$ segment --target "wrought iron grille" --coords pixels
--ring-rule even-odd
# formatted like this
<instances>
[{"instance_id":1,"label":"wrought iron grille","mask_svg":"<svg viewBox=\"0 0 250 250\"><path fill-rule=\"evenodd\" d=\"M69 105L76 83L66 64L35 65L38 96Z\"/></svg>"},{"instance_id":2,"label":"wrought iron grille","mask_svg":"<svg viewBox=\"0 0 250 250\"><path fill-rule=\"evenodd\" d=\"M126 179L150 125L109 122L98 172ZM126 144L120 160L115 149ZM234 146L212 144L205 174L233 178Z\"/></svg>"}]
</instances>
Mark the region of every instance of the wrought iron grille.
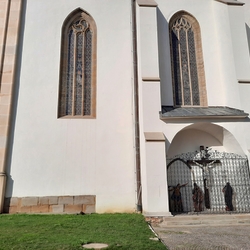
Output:
<instances>
[{"instance_id":1,"label":"wrought iron grille","mask_svg":"<svg viewBox=\"0 0 250 250\"><path fill-rule=\"evenodd\" d=\"M180 213L192 213L196 212L205 213L239 213L250 212L250 184L248 158L246 157L231 153L220 152L209 150L202 150L204 151L182 154L168 160L167 171L167 178L169 190L169 198L170 210L173 214Z\"/></svg>"}]
</instances>

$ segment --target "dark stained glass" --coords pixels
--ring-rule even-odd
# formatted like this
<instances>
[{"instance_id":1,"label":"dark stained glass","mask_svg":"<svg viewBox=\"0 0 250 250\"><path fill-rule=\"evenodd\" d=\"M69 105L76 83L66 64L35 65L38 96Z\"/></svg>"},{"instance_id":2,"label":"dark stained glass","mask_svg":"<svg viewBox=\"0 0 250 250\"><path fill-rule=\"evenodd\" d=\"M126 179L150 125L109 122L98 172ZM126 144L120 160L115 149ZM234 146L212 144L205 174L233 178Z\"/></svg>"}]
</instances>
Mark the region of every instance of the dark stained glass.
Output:
<instances>
[{"instance_id":1,"label":"dark stained glass","mask_svg":"<svg viewBox=\"0 0 250 250\"><path fill-rule=\"evenodd\" d=\"M173 62L174 68L173 66L174 80L174 88L176 105L182 105L182 89L180 83L181 83L180 72L180 65L178 44L179 44L178 38L174 31L172 31L172 44Z\"/></svg>"},{"instance_id":2,"label":"dark stained glass","mask_svg":"<svg viewBox=\"0 0 250 250\"><path fill-rule=\"evenodd\" d=\"M75 74L76 74L75 93L75 115L81 115L82 113L82 93L83 75L83 62L82 58L83 50L83 35L82 33L78 33L76 37L77 37L76 44L76 70Z\"/></svg>"},{"instance_id":3,"label":"dark stained glass","mask_svg":"<svg viewBox=\"0 0 250 250\"><path fill-rule=\"evenodd\" d=\"M93 54L92 51L93 35L90 24L87 22L83 16L81 16L70 25L67 31L65 42L67 43L66 47L66 51L63 51L63 65L61 82L60 89L59 106L58 110L59 112L59 116L88 116L92 115L91 105L92 99L92 58Z\"/></svg>"},{"instance_id":4,"label":"dark stained glass","mask_svg":"<svg viewBox=\"0 0 250 250\"><path fill-rule=\"evenodd\" d=\"M72 115L72 101L73 83L74 65L74 34L72 29L71 29L68 35L68 55L67 72L66 91L66 110L65 114L68 115Z\"/></svg>"},{"instance_id":5,"label":"dark stained glass","mask_svg":"<svg viewBox=\"0 0 250 250\"><path fill-rule=\"evenodd\" d=\"M92 52L92 32L88 29L85 33L85 40L86 38L85 46L85 50L84 63L85 67L84 68L84 115L90 115L91 113L91 74L92 62L91 58Z\"/></svg>"},{"instance_id":6,"label":"dark stained glass","mask_svg":"<svg viewBox=\"0 0 250 250\"><path fill-rule=\"evenodd\" d=\"M188 37L189 51L190 65L190 69L192 88L192 93L193 105L200 105L199 89L198 80L197 68L196 59L195 43L194 38L194 34L192 30L190 28L188 31Z\"/></svg>"},{"instance_id":7,"label":"dark stained glass","mask_svg":"<svg viewBox=\"0 0 250 250\"><path fill-rule=\"evenodd\" d=\"M184 105L191 105L190 90L189 68L187 45L186 36L186 32L182 27L179 32L180 34L180 48L181 60L182 78L182 84L184 101Z\"/></svg>"},{"instance_id":8,"label":"dark stained glass","mask_svg":"<svg viewBox=\"0 0 250 250\"><path fill-rule=\"evenodd\" d=\"M193 28L189 22L185 17L182 16L175 20L172 26L171 36L172 48L172 60L174 89L175 101L175 105L179 106L184 105L188 106L191 105L200 105L199 88L197 67L195 45Z\"/></svg>"}]
</instances>

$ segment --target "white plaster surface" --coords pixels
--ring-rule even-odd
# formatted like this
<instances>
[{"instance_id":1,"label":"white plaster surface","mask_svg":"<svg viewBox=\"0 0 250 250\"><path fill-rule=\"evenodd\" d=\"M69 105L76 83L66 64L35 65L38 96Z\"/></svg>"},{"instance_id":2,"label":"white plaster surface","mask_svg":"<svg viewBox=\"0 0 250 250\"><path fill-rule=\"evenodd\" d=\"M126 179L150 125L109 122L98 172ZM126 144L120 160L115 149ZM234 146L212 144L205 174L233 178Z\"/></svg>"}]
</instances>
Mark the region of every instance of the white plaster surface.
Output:
<instances>
[{"instance_id":1,"label":"white plaster surface","mask_svg":"<svg viewBox=\"0 0 250 250\"><path fill-rule=\"evenodd\" d=\"M141 142L141 161L143 166L142 173L144 214L158 214L163 211L157 210L164 205L164 199L158 197L163 194L160 185L167 181L161 178L164 174L162 168L166 163L166 159L159 154L160 148L153 144L146 142L142 132L163 132L166 138L166 146L165 157L170 158L181 153L199 150L200 145L220 151L232 152L242 155L248 155L249 141L249 121L227 120L205 120L161 121L156 113L160 111L159 102L163 105L173 105L170 52L169 47L169 21L176 12L184 10L194 16L200 25L206 83L208 106L228 106L233 108L242 109L249 113L249 95L250 85L241 86L238 82L239 78L249 78L249 51L246 36L243 6L229 6L220 2L195 0L185 1L171 1L158 0L157 17L157 42L153 42L154 36L151 25L155 23L154 8L147 8L147 13L152 19L148 30L142 23L145 18L143 14L145 10L141 8L139 23L139 41L138 46L139 62L139 79L144 76L145 72L150 73L152 69L156 70L154 60L150 60L153 51L158 51L159 62L160 88L155 84L148 82L139 82L140 92L140 120ZM250 9L248 5L246 14L250 13ZM151 33L151 40L146 36ZM159 205L157 198L162 201ZM156 174L161 172L161 176Z\"/></svg>"},{"instance_id":2,"label":"white plaster surface","mask_svg":"<svg viewBox=\"0 0 250 250\"><path fill-rule=\"evenodd\" d=\"M55 0L51 1L35 0L27 0L24 19L23 41L20 56L21 65L17 109L15 120L14 139L13 143L8 185L6 196L22 197L27 196L71 195L97 195L97 212L114 211L134 211L135 204L133 130L131 63L131 15L130 2L111 0L105 1ZM87 11L95 20L97 27L97 110L96 119L57 119L61 33L61 27L66 17L74 10L79 7Z\"/></svg>"},{"instance_id":3,"label":"white plaster surface","mask_svg":"<svg viewBox=\"0 0 250 250\"><path fill-rule=\"evenodd\" d=\"M22 197L26 196L73 195L96 195L96 212L115 212L134 211L136 200L135 184L134 113L133 73L131 11L131 2L112 0L99 1L87 0L27 0L23 21L24 25L22 45L19 57L20 80L17 84L18 88L17 111L13 121L14 129L14 138L10 152L8 184L6 196ZM158 7L137 7L138 64L140 139L142 189L144 213L152 215L168 214L168 197L166 175L166 158L181 153L199 149L200 144L217 150L249 155L250 144L249 121L227 120L190 120L171 122L159 120L160 105L173 105L168 22L177 11L185 10L196 18L200 26L208 104L210 106L227 106L240 109L250 113L250 84L238 84L239 78L250 78L249 54L250 22L250 0L245 0L245 6L229 6L220 2L209 0L157 0ZM69 13L80 7L87 11L95 20L97 27L97 119L57 119L57 111L60 57L61 29L63 22ZM145 142L144 133L164 133L166 142ZM143 77L155 78L160 77L160 81L142 82Z\"/></svg>"}]
</instances>

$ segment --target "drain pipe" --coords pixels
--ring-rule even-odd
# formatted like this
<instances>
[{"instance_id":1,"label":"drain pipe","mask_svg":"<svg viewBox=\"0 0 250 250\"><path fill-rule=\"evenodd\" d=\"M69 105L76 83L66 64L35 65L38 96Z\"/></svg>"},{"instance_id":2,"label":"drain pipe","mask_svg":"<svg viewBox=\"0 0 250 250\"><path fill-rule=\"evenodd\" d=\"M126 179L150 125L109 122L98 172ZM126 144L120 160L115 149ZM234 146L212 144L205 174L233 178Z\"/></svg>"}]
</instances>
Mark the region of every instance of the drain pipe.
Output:
<instances>
[{"instance_id":1,"label":"drain pipe","mask_svg":"<svg viewBox=\"0 0 250 250\"><path fill-rule=\"evenodd\" d=\"M139 107L138 86L138 71L137 60L138 62L137 53L137 39L136 18L136 0L131 0L132 18L132 28L133 50L133 64L134 86L134 104L135 134L135 142L136 164L136 178L137 200L137 204L136 204L138 212L142 212L142 193L141 178L141 174L140 153L140 138L139 117Z\"/></svg>"}]
</instances>

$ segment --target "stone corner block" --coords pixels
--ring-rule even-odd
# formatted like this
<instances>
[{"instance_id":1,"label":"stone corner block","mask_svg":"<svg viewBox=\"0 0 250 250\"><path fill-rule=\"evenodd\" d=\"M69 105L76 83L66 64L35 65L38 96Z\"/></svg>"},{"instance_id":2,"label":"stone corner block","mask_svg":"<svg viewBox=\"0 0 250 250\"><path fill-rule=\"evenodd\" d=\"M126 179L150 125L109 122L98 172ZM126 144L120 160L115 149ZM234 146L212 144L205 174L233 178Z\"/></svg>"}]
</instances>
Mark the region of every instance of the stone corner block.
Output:
<instances>
[{"instance_id":1,"label":"stone corner block","mask_svg":"<svg viewBox=\"0 0 250 250\"><path fill-rule=\"evenodd\" d=\"M83 209L81 204L77 204L79 205L65 205L64 212L67 213L78 213L82 212Z\"/></svg>"},{"instance_id":2,"label":"stone corner block","mask_svg":"<svg viewBox=\"0 0 250 250\"><path fill-rule=\"evenodd\" d=\"M66 205L64 204L68 205L72 205L73 203L73 196L60 196L58 199L58 205Z\"/></svg>"},{"instance_id":3,"label":"stone corner block","mask_svg":"<svg viewBox=\"0 0 250 250\"><path fill-rule=\"evenodd\" d=\"M14 214L19 212L17 206L13 206L8 208L8 213L10 214Z\"/></svg>"},{"instance_id":4,"label":"stone corner block","mask_svg":"<svg viewBox=\"0 0 250 250\"><path fill-rule=\"evenodd\" d=\"M48 197L49 203L49 205L57 205L58 203L58 196L50 196Z\"/></svg>"},{"instance_id":5,"label":"stone corner block","mask_svg":"<svg viewBox=\"0 0 250 250\"><path fill-rule=\"evenodd\" d=\"M90 205L94 205L95 203L95 196L93 195L83 195L81 196L74 196L74 205L80 204L87 205L87 204Z\"/></svg>"},{"instance_id":6,"label":"stone corner block","mask_svg":"<svg viewBox=\"0 0 250 250\"><path fill-rule=\"evenodd\" d=\"M31 206L23 206L25 207L21 207L19 211L18 209L18 212L23 213L31 213Z\"/></svg>"},{"instance_id":7,"label":"stone corner block","mask_svg":"<svg viewBox=\"0 0 250 250\"><path fill-rule=\"evenodd\" d=\"M20 198L15 197L11 197L10 200L10 206L18 206Z\"/></svg>"},{"instance_id":8,"label":"stone corner block","mask_svg":"<svg viewBox=\"0 0 250 250\"><path fill-rule=\"evenodd\" d=\"M24 198L23 197L21 201L21 205L22 207L31 206L36 206L38 203L38 197L25 197Z\"/></svg>"},{"instance_id":9,"label":"stone corner block","mask_svg":"<svg viewBox=\"0 0 250 250\"><path fill-rule=\"evenodd\" d=\"M49 198L47 197L39 197L39 199L38 204L41 205L48 205L49 203Z\"/></svg>"},{"instance_id":10,"label":"stone corner block","mask_svg":"<svg viewBox=\"0 0 250 250\"><path fill-rule=\"evenodd\" d=\"M34 213L48 213L49 211L49 205L40 205L36 206L32 206L31 208L31 212Z\"/></svg>"},{"instance_id":11,"label":"stone corner block","mask_svg":"<svg viewBox=\"0 0 250 250\"><path fill-rule=\"evenodd\" d=\"M59 213L63 213L64 211L64 205L51 205L49 211L53 213L57 213L55 214Z\"/></svg>"},{"instance_id":12,"label":"stone corner block","mask_svg":"<svg viewBox=\"0 0 250 250\"><path fill-rule=\"evenodd\" d=\"M95 205L83 205L83 212L87 214L95 213L96 212Z\"/></svg>"}]
</instances>

